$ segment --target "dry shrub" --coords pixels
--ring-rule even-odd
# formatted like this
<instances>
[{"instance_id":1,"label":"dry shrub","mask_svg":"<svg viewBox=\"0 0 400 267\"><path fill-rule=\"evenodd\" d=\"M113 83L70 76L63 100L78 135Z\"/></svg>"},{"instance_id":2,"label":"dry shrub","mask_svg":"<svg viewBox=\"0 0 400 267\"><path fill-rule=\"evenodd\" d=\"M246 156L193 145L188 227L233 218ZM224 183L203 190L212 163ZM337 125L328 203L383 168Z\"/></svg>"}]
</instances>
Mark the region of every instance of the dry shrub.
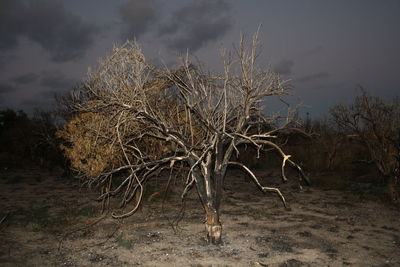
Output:
<instances>
[{"instance_id":1,"label":"dry shrub","mask_svg":"<svg viewBox=\"0 0 400 267\"><path fill-rule=\"evenodd\" d=\"M368 153L369 161L374 164L381 174L383 182L387 185L389 197L395 201L400 201L400 98L394 98L390 100L385 100L378 97L370 96L361 88L361 94L355 98L354 103L350 105L338 105L331 110L331 114L335 122L342 131L351 135L363 145Z\"/></svg>"},{"instance_id":2,"label":"dry shrub","mask_svg":"<svg viewBox=\"0 0 400 267\"><path fill-rule=\"evenodd\" d=\"M113 143L109 143L104 137L104 131L109 131L106 126L107 117L99 113L83 113L78 115L77 115L64 126L64 129L57 132L57 137L61 138L67 142L61 145L61 148L65 155L70 160L72 168L81 172L87 177L95 177L111 167L119 158L117 149Z\"/></svg>"},{"instance_id":3,"label":"dry shrub","mask_svg":"<svg viewBox=\"0 0 400 267\"><path fill-rule=\"evenodd\" d=\"M165 133L160 133L160 129L152 124L156 121L165 128L178 133L195 145L199 144L203 139L205 134L198 121L191 117L189 110L180 103L177 90L173 88L174 83L169 76L173 75L177 76L182 75L182 70L178 69L173 73L158 70L148 65L137 43L129 41L121 47L115 47L111 55L100 61L99 66L94 70L89 69L86 79L81 87L76 89L72 98L63 99L64 103L61 103L72 116L63 129L56 134L66 142L61 148L66 156L71 162L72 168L81 173L81 177L95 178L119 166L134 165L140 162L157 160L174 153L177 145L165 139ZM146 118L131 109L146 112ZM153 117L150 121L147 117ZM122 104L123 108L117 107Z\"/></svg>"}]
</instances>

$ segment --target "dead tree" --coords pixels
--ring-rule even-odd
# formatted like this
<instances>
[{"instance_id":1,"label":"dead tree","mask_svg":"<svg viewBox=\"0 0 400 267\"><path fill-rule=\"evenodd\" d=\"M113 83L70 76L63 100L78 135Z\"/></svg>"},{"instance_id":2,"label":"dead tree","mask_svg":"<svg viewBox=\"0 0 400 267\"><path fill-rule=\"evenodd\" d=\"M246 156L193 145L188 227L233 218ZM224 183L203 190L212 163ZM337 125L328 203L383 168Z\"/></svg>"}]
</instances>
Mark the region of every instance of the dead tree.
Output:
<instances>
[{"instance_id":1,"label":"dead tree","mask_svg":"<svg viewBox=\"0 0 400 267\"><path fill-rule=\"evenodd\" d=\"M290 109L284 117L277 114L268 116L262 113L261 103L266 98L287 95L288 91L280 77L271 71L259 68L256 63L258 55L258 37L256 33L251 44L247 49L243 36L234 55L221 51L224 67L222 74L212 74L204 72L189 61L189 56L183 57L181 67L175 70L160 70L148 65L138 45L132 41L114 49L113 54L100 63L97 69L89 72L86 82L73 95L66 103L74 116L59 135L69 143L63 147L72 164L89 182L103 185L105 189L99 199L104 200L120 193L123 207L131 201L133 206L130 211L123 214L111 214L115 218L122 218L135 214L142 200L144 183L162 169L171 168L182 162L187 168L187 179L182 195L183 200L191 188L196 188L205 211L207 236L210 243L217 244L221 242L222 227L220 220L220 208L223 192L223 183L229 166L237 166L246 172L262 192L271 192L277 194L286 208L286 201L279 189L262 185L254 173L245 165L234 160L241 145L252 145L259 151L266 148L275 150L282 158L282 179L286 181L285 166L289 165L299 171L301 179L307 179L298 165L284 152L276 141L280 131L287 130L292 121ZM115 188L111 188L111 181L116 174L124 174L124 177Z\"/></svg>"},{"instance_id":2,"label":"dead tree","mask_svg":"<svg viewBox=\"0 0 400 267\"><path fill-rule=\"evenodd\" d=\"M384 182L387 186L389 198L394 201L399 200L400 186L400 98L395 98L390 101L386 101L380 98L368 95L361 87L361 93L351 105L338 105L331 110L331 115L335 122L342 130L353 138L356 138L363 143L368 150L369 154L369 158L365 162L373 162L381 174Z\"/></svg>"}]
</instances>

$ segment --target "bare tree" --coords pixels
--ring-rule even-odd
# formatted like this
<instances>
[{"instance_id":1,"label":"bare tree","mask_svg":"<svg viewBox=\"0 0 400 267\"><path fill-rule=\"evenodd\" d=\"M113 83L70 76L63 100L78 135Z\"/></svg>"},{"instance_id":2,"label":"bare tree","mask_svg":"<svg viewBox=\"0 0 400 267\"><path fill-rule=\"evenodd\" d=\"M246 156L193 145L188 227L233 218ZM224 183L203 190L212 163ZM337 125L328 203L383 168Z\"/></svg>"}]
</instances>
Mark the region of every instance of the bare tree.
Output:
<instances>
[{"instance_id":1,"label":"bare tree","mask_svg":"<svg viewBox=\"0 0 400 267\"><path fill-rule=\"evenodd\" d=\"M399 200L400 172L400 98L395 98L390 101L386 101L380 98L368 95L361 87L361 93L351 105L339 105L331 109L331 115L338 126L349 135L360 140L368 149L370 158L366 161L374 164L382 175L384 183L388 186L388 194L392 201Z\"/></svg>"},{"instance_id":2,"label":"bare tree","mask_svg":"<svg viewBox=\"0 0 400 267\"><path fill-rule=\"evenodd\" d=\"M248 49L242 36L238 50L233 55L222 49L221 53L224 65L223 74L212 74L204 72L189 61L189 56L183 57L181 67L175 70L160 70L147 63L138 45L134 42L128 42L122 46L114 48L113 53L98 65L97 69L89 72L85 82L66 103L74 116L59 135L69 143L63 147L72 164L89 182L103 185L104 190L99 199L103 200L120 193L123 206L132 201L133 208L125 214L111 214L115 218L122 218L134 214L138 209L143 197L143 187L146 181L163 169L172 168L180 163L187 168L185 187L182 194L182 199L195 186L206 214L206 229L209 242L216 244L221 242L222 227L220 220L220 207L223 191L224 179L229 166L237 166L247 173L262 192L276 193L287 208L286 201L279 189L262 185L257 177L247 166L234 160L241 145L252 145L259 151L266 148L275 150L282 158L282 179L286 181L285 166L289 165L299 171L300 179L306 178L298 165L290 159L290 155L285 154L276 140L279 133L292 125L291 110L283 117L278 114L267 116L262 113L261 105L264 98L286 95L288 91L280 77L268 69L259 68L256 63L258 55L258 37L256 33ZM125 175L115 188L110 187L116 174Z\"/></svg>"}]
</instances>

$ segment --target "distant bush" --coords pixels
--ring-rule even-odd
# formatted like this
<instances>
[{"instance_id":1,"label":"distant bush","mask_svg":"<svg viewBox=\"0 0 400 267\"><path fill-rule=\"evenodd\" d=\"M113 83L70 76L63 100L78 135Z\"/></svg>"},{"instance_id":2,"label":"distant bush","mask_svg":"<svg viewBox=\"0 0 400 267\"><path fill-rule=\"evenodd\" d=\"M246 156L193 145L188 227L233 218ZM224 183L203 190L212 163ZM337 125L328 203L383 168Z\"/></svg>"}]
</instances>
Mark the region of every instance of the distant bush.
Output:
<instances>
[{"instance_id":1,"label":"distant bush","mask_svg":"<svg viewBox=\"0 0 400 267\"><path fill-rule=\"evenodd\" d=\"M34 165L42 167L51 168L64 165L65 161L63 156L59 148L59 142L55 135L57 129L55 115L50 112L37 112L33 118L29 118L26 113L20 110L16 111L9 109L4 110L0 110L0 164L4 167L24 167Z\"/></svg>"},{"instance_id":2,"label":"distant bush","mask_svg":"<svg viewBox=\"0 0 400 267\"><path fill-rule=\"evenodd\" d=\"M389 198L394 201L400 200L400 98L394 98L390 100L384 100L378 97L371 96L361 89L361 94L355 98L353 105L337 105L331 111L332 118L340 130L357 141L363 146L366 153L355 158L354 160L363 160L367 157L367 162L373 163L379 171L383 181L387 186Z\"/></svg>"}]
</instances>

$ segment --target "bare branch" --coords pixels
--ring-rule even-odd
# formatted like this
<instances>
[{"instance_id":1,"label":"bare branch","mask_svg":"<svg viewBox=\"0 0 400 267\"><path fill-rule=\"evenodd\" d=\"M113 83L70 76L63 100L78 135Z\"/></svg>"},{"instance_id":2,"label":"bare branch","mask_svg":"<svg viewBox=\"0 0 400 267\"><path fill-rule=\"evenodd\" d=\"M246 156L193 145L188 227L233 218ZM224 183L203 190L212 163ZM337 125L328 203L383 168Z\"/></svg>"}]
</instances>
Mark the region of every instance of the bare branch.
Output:
<instances>
[{"instance_id":1,"label":"bare branch","mask_svg":"<svg viewBox=\"0 0 400 267\"><path fill-rule=\"evenodd\" d=\"M260 190L265 193L266 192L272 192L277 194L281 200L283 204L286 209L290 209L289 208L284 197L278 188L270 187L266 187L261 185L259 181L255 175L248 167L241 163L237 162L229 162L230 165L233 165L241 167L252 179L253 181Z\"/></svg>"}]
</instances>

